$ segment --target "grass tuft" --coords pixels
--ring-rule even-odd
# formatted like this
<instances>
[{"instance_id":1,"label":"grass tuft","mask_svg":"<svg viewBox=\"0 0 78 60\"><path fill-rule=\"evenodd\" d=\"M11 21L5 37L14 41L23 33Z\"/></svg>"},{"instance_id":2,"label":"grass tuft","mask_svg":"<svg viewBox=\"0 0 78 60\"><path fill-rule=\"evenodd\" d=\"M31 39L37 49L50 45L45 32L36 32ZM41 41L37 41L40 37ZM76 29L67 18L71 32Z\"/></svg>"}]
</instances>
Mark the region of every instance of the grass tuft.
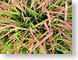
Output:
<instances>
[{"instance_id":1,"label":"grass tuft","mask_svg":"<svg viewBox=\"0 0 78 60\"><path fill-rule=\"evenodd\" d=\"M0 0L0 54L71 54L72 52L72 4L71 0Z\"/></svg>"}]
</instances>

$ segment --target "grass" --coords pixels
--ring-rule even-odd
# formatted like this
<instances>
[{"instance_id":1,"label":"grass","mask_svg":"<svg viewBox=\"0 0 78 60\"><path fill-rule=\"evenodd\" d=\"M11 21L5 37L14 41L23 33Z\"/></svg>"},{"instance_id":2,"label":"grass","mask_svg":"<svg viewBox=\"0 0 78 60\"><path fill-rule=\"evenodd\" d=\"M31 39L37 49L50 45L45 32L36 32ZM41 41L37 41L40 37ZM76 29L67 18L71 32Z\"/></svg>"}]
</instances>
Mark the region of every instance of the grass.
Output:
<instances>
[{"instance_id":1,"label":"grass","mask_svg":"<svg viewBox=\"0 0 78 60\"><path fill-rule=\"evenodd\" d=\"M0 0L0 54L71 54L72 52L72 4L71 6L72 2L69 0Z\"/></svg>"}]
</instances>

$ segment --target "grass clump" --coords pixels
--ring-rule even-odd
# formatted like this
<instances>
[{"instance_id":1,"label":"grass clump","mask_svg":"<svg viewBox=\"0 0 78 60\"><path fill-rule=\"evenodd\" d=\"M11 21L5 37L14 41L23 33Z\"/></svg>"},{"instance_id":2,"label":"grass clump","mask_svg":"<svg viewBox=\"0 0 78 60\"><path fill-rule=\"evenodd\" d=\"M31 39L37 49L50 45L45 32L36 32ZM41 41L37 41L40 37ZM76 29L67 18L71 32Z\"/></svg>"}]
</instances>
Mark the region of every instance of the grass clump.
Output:
<instances>
[{"instance_id":1,"label":"grass clump","mask_svg":"<svg viewBox=\"0 0 78 60\"><path fill-rule=\"evenodd\" d=\"M71 14L72 10L72 5L71 7L72 2L69 0L64 1L66 0L0 0L0 54L71 54L72 52L72 12Z\"/></svg>"}]
</instances>

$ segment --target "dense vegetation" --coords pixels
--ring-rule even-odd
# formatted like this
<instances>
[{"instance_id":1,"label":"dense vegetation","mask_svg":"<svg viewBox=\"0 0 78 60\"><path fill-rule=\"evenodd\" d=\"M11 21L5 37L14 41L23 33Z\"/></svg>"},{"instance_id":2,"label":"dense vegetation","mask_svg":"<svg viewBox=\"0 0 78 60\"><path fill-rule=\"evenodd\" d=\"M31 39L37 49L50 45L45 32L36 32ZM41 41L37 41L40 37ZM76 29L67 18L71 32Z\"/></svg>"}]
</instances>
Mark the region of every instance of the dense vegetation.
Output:
<instances>
[{"instance_id":1,"label":"dense vegetation","mask_svg":"<svg viewBox=\"0 0 78 60\"><path fill-rule=\"evenodd\" d=\"M72 8L71 4L72 4L71 0L0 0L0 54L71 54L72 52Z\"/></svg>"}]
</instances>

